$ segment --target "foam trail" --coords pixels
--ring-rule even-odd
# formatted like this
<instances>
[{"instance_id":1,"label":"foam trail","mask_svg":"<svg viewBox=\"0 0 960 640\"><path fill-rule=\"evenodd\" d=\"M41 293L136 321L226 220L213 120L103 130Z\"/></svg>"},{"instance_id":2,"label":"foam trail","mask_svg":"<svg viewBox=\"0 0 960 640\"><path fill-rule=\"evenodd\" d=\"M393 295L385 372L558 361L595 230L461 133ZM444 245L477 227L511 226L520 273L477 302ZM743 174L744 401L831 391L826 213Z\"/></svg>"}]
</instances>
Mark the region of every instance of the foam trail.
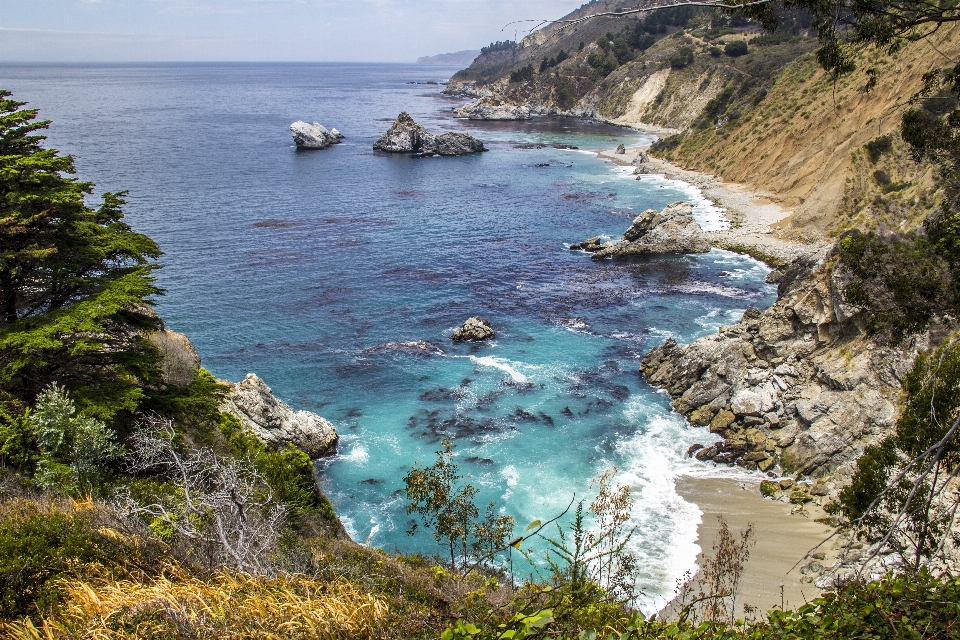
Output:
<instances>
[{"instance_id":1,"label":"foam trail","mask_svg":"<svg viewBox=\"0 0 960 640\"><path fill-rule=\"evenodd\" d=\"M492 356L477 357L475 356L466 356L472 361L479 365L498 369L507 373L515 383L528 383L528 378L515 368L509 360Z\"/></svg>"}]
</instances>

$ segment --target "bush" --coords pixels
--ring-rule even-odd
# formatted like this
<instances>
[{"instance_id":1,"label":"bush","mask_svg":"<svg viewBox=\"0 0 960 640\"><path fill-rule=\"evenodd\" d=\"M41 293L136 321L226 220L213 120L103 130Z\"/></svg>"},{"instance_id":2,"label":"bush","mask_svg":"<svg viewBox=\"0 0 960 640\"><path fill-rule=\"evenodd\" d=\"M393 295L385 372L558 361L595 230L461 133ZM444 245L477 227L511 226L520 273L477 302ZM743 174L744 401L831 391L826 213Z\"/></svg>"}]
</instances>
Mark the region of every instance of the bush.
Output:
<instances>
[{"instance_id":1,"label":"bush","mask_svg":"<svg viewBox=\"0 0 960 640\"><path fill-rule=\"evenodd\" d=\"M849 270L850 279L843 292L845 301L863 308L868 332L899 343L906 334L924 329L936 313L952 308L954 298L952 277L948 264L937 255L935 246L925 239L917 236L907 236L883 238L873 233L851 232L842 239L839 245L840 265Z\"/></svg>"},{"instance_id":2,"label":"bush","mask_svg":"<svg viewBox=\"0 0 960 640\"><path fill-rule=\"evenodd\" d=\"M871 163L876 164L879 160L881 156L892 151L892 137L888 134L874 139L867 143L864 147Z\"/></svg>"},{"instance_id":3,"label":"bush","mask_svg":"<svg viewBox=\"0 0 960 640\"><path fill-rule=\"evenodd\" d=\"M694 50L688 46L683 46L678 49L676 53L669 59L671 67L677 69L683 68L693 63L694 61Z\"/></svg>"},{"instance_id":4,"label":"bush","mask_svg":"<svg viewBox=\"0 0 960 640\"><path fill-rule=\"evenodd\" d=\"M535 73L534 68L532 64L529 64L524 67L522 67L511 72L509 82L514 83L533 80Z\"/></svg>"},{"instance_id":5,"label":"bush","mask_svg":"<svg viewBox=\"0 0 960 640\"><path fill-rule=\"evenodd\" d=\"M723 50L716 46L710 46L707 51L711 56L715 57L719 57L723 55Z\"/></svg>"},{"instance_id":6,"label":"bush","mask_svg":"<svg viewBox=\"0 0 960 640\"><path fill-rule=\"evenodd\" d=\"M749 50L747 42L742 40L735 40L726 44L724 48L724 52L727 56L734 57L738 57L748 54Z\"/></svg>"},{"instance_id":7,"label":"bush","mask_svg":"<svg viewBox=\"0 0 960 640\"><path fill-rule=\"evenodd\" d=\"M611 55L605 52L593 52L588 57L588 64L604 76L608 75L614 71L618 65L616 59Z\"/></svg>"},{"instance_id":8,"label":"bush","mask_svg":"<svg viewBox=\"0 0 960 640\"><path fill-rule=\"evenodd\" d=\"M100 533L92 520L93 510L74 513L50 509L34 502L18 499L3 504L0 518L0 621L20 618L48 610L59 599L59 587L55 580L65 577L80 577L90 565L114 566L125 561L136 562L137 551L117 538Z\"/></svg>"}]
</instances>

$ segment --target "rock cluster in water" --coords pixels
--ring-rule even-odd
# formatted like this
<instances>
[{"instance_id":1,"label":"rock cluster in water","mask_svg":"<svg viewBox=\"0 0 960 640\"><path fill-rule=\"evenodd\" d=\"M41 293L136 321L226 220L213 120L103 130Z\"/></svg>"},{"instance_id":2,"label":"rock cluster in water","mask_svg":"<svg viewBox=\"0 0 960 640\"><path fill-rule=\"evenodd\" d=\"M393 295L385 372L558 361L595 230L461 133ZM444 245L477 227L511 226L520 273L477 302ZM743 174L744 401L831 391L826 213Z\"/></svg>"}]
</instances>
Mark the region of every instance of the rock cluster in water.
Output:
<instances>
[{"instance_id":1,"label":"rock cluster in water","mask_svg":"<svg viewBox=\"0 0 960 640\"><path fill-rule=\"evenodd\" d=\"M269 446L277 447L289 442L304 450L312 459L334 453L338 439L338 435L333 425L322 417L308 411L295 411L273 395L270 388L256 374L250 373L240 383L232 385L221 409L237 417L241 424Z\"/></svg>"},{"instance_id":2,"label":"rock cluster in water","mask_svg":"<svg viewBox=\"0 0 960 640\"><path fill-rule=\"evenodd\" d=\"M748 309L737 325L721 327L718 333L681 347L672 339L650 351L643 359L640 369L650 383L666 389L674 399L674 409L687 416L692 424L706 426L722 441L690 453L702 460L737 464L748 469L768 470L779 464L786 472L832 478L821 493L833 493L852 473L862 450L892 432L896 415L896 400L901 381L909 369L917 349L925 348L923 340L897 348L876 344L865 336L857 310L843 301L844 276L832 267L829 260L817 267L798 259L779 283L779 300L767 310Z\"/></svg>"},{"instance_id":3,"label":"rock cluster in water","mask_svg":"<svg viewBox=\"0 0 960 640\"><path fill-rule=\"evenodd\" d=\"M530 109L525 106L519 106L507 103L491 98L484 98L458 108L455 112L458 117L474 120L527 120L532 118Z\"/></svg>"},{"instance_id":4,"label":"rock cluster in water","mask_svg":"<svg viewBox=\"0 0 960 640\"><path fill-rule=\"evenodd\" d=\"M710 251L710 244L700 226L693 218L691 204L683 202L676 202L667 206L660 212L650 209L638 215L619 241L602 242L599 236L587 240L581 243L571 245L570 250L582 250L592 253L593 259L634 255L682 253L705 253Z\"/></svg>"},{"instance_id":5,"label":"rock cluster in water","mask_svg":"<svg viewBox=\"0 0 960 640\"><path fill-rule=\"evenodd\" d=\"M467 319L462 326L453 332L452 339L458 341L481 341L491 339L495 337L495 333L488 321L478 316Z\"/></svg>"},{"instance_id":6,"label":"rock cluster in water","mask_svg":"<svg viewBox=\"0 0 960 640\"><path fill-rule=\"evenodd\" d=\"M388 131L381 136L373 146L374 150L395 153L409 153L421 156L439 155L444 156L458 156L487 151L482 142L467 134L449 133L438 135L431 134L423 127L415 122L408 113L402 112Z\"/></svg>"},{"instance_id":7,"label":"rock cluster in water","mask_svg":"<svg viewBox=\"0 0 960 640\"><path fill-rule=\"evenodd\" d=\"M298 148L310 149L323 149L335 144L340 143L344 137L336 128L328 130L323 126L316 122L312 124L302 121L297 121L290 125L290 127L295 143Z\"/></svg>"}]
</instances>

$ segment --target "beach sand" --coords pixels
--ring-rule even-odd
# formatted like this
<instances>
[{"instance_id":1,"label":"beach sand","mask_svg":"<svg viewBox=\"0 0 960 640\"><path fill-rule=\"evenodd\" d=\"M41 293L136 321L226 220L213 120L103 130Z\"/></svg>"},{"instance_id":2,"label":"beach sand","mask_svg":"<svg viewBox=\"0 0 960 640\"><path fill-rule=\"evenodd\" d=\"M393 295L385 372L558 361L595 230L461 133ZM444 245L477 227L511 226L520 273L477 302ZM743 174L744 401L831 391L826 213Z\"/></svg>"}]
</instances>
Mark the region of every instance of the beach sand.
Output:
<instances>
[{"instance_id":1,"label":"beach sand","mask_svg":"<svg viewBox=\"0 0 960 640\"><path fill-rule=\"evenodd\" d=\"M818 596L821 592L800 570L814 558L805 556L835 531L831 526L814 521L827 515L813 503L806 504L803 514L793 513L795 505L763 498L759 492L759 482L685 477L678 481L678 491L684 498L697 504L703 513L698 532L701 555L710 554L717 537L720 514L724 517L732 533L737 537L750 523L754 524L754 545L745 569L738 598L737 616L743 616L743 603L756 607L758 617L774 607L796 608ZM818 561L829 567L835 558L834 541L829 541L816 550L826 555ZM661 614L668 618L674 617L680 608L675 602L668 605Z\"/></svg>"}]
</instances>

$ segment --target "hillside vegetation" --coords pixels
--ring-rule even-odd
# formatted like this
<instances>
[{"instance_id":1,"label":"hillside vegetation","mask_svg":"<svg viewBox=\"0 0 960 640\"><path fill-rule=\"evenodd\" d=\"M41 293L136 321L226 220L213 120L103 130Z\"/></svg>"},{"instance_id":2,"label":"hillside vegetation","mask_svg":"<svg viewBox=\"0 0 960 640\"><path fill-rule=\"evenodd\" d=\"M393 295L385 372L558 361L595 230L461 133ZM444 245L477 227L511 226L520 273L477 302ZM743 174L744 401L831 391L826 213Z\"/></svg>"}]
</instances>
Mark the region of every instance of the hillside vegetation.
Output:
<instances>
[{"instance_id":1,"label":"hillside vegetation","mask_svg":"<svg viewBox=\"0 0 960 640\"><path fill-rule=\"evenodd\" d=\"M637 127L659 128L668 139L654 147L654 152L685 168L720 175L725 181L746 184L794 212L784 224L788 237L812 240L853 228L906 230L915 227L931 213L937 201L930 164L916 164L899 138L900 119L911 97L923 87L924 75L960 53L960 28L947 26L926 40L910 44L891 58L864 50L855 71L834 81L812 54L818 44L808 16L799 11L788 15L773 33L763 31L760 24L707 8L682 7L653 12L640 18L600 18L566 29L556 24L478 57L470 67L453 76L448 92L471 97L491 96L505 103L529 106L534 113L569 115ZM564 19L628 6L621 2L591 2ZM865 150L866 143L890 135L895 144L874 159ZM881 80L867 92L864 88L873 77Z\"/></svg>"}]
</instances>

